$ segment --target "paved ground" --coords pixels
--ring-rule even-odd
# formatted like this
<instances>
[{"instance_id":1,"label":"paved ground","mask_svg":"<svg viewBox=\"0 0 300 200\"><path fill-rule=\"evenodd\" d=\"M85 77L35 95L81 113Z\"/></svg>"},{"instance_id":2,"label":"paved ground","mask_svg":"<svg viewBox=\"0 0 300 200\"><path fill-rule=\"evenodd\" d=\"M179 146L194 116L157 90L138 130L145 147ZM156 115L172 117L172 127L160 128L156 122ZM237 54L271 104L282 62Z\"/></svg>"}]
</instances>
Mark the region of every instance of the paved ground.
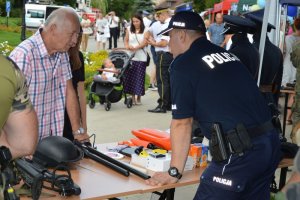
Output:
<instances>
[{"instance_id":1,"label":"paved ground","mask_svg":"<svg viewBox=\"0 0 300 200\"><path fill-rule=\"evenodd\" d=\"M102 143L120 141L132 138L131 130L143 128L154 128L162 130L165 130L169 128L171 117L171 113L169 112L165 114L156 114L147 112L147 110L155 107L158 96L157 91L150 91L148 90L142 100L142 105L134 106L129 109L124 105L123 101L112 104L112 107L110 111L105 111L104 107L98 103L94 109L87 108L88 126L89 132L90 134L94 133L96 136L96 143ZM176 189L175 198L176 200L189 199L193 199L197 185L187 186ZM134 200L157 199L156 195L151 196L151 194L146 194L142 195L133 195L125 197L122 197L122 199ZM93 38L90 38L88 46L88 51L95 52L95 43ZM123 43L119 41L118 43L119 47L123 47ZM287 128L287 134L291 129L290 124ZM279 177L279 172L276 172L276 177ZM151 66L146 69L151 71ZM290 177L290 171L287 176ZM281 98L281 106L283 100Z\"/></svg>"}]
</instances>

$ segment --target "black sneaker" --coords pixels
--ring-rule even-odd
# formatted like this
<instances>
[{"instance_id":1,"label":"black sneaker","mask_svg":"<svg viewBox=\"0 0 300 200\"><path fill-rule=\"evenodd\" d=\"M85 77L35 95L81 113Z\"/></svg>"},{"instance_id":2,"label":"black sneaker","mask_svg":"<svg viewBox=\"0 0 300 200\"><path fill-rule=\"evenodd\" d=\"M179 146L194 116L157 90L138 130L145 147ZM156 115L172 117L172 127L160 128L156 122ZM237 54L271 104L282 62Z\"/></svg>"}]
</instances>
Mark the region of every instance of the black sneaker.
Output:
<instances>
[{"instance_id":1,"label":"black sneaker","mask_svg":"<svg viewBox=\"0 0 300 200\"><path fill-rule=\"evenodd\" d=\"M157 86L156 88L155 85L149 84L151 85L147 88L153 91L157 90Z\"/></svg>"}]
</instances>

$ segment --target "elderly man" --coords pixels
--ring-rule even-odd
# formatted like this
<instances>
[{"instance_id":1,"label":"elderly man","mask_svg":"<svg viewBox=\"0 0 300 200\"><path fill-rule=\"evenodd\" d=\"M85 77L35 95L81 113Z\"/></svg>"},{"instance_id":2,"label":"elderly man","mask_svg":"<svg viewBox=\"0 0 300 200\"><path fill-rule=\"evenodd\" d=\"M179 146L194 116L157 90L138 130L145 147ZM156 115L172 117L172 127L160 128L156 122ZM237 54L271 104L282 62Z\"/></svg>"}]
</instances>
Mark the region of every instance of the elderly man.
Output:
<instances>
[{"instance_id":1,"label":"elderly man","mask_svg":"<svg viewBox=\"0 0 300 200\"><path fill-rule=\"evenodd\" d=\"M38 116L39 128L39 139L54 135L62 136L64 123L64 110L66 106L70 119L74 136L78 140L84 140L88 138L86 131L81 127L78 101L76 97L75 92L72 86L72 78L69 61L69 57L67 52L69 48L75 46L80 30L80 25L78 15L70 8L60 8L51 13L45 23L43 28L39 29L34 35L26 40L16 47L10 55L10 58L15 61L23 72L29 85L29 95L31 99Z\"/></svg>"},{"instance_id":2,"label":"elderly man","mask_svg":"<svg viewBox=\"0 0 300 200\"><path fill-rule=\"evenodd\" d=\"M170 38L169 45L174 58L170 68L170 73L172 104L171 140L172 148L172 158L168 172L156 173L146 182L151 185L160 185L177 182L181 178L188 153L190 145L193 118L198 121L203 133L210 141L210 150L213 160L201 176L201 182L194 199L199 200L204 199L208 200L222 199L235 200L266 199L270 198L269 186L274 172L279 162L279 137L271 121L270 111L255 82L246 68L234 56L224 49L209 42L205 36L206 29L203 20L196 12L179 12L172 17L168 29L164 30L162 34L169 32Z\"/></svg>"},{"instance_id":3,"label":"elderly man","mask_svg":"<svg viewBox=\"0 0 300 200\"><path fill-rule=\"evenodd\" d=\"M13 158L21 157L27 155L31 155L34 151L38 140L38 136L37 117L27 93L28 91L28 85L26 84L26 80L24 76L18 67L10 60L0 55L0 64L1 62L0 71L0 103L1 107L0 118L0 146L5 146L9 149L11 153Z\"/></svg>"}]
</instances>

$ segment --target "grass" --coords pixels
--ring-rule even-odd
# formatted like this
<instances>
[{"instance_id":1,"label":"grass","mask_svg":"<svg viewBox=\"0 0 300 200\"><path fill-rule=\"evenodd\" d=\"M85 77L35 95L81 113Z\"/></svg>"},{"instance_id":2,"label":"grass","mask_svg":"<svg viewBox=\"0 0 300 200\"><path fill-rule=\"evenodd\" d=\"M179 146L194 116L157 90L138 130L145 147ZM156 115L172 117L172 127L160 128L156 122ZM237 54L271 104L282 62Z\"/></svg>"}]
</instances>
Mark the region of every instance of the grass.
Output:
<instances>
[{"instance_id":1,"label":"grass","mask_svg":"<svg viewBox=\"0 0 300 200\"><path fill-rule=\"evenodd\" d=\"M0 31L0 43L6 41L8 41L8 44L15 47L16 46L21 42L21 34L19 33L10 32L6 31ZM32 35L27 33L26 36L26 37L30 37Z\"/></svg>"},{"instance_id":2,"label":"grass","mask_svg":"<svg viewBox=\"0 0 300 200\"><path fill-rule=\"evenodd\" d=\"M8 28L6 25L6 17L0 17L0 30L1 28L0 35L0 42L8 41L8 44L13 47L18 45L21 41L21 18L8 18ZM32 34L32 32L27 30L26 33L26 38L30 37Z\"/></svg>"},{"instance_id":3,"label":"grass","mask_svg":"<svg viewBox=\"0 0 300 200\"><path fill-rule=\"evenodd\" d=\"M9 28L11 26L21 26L21 18L13 18L9 17L8 20L8 24ZM7 18L5 17L0 17L0 25L6 25L7 23Z\"/></svg>"}]
</instances>

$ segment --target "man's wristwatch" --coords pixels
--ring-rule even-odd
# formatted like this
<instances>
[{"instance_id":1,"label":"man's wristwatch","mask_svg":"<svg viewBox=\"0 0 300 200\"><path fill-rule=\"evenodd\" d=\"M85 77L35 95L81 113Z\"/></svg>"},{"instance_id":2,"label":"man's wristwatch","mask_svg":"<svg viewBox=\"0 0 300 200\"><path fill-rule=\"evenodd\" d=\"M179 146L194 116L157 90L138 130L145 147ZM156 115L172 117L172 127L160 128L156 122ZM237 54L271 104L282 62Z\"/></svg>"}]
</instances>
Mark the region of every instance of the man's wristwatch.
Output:
<instances>
[{"instance_id":1,"label":"man's wristwatch","mask_svg":"<svg viewBox=\"0 0 300 200\"><path fill-rule=\"evenodd\" d=\"M85 132L84 128L80 127L80 128L72 133L75 135L86 133Z\"/></svg>"},{"instance_id":2,"label":"man's wristwatch","mask_svg":"<svg viewBox=\"0 0 300 200\"><path fill-rule=\"evenodd\" d=\"M168 173L169 175L178 179L181 179L182 175L180 172L179 174L179 170L175 167L170 167L168 171Z\"/></svg>"}]
</instances>

